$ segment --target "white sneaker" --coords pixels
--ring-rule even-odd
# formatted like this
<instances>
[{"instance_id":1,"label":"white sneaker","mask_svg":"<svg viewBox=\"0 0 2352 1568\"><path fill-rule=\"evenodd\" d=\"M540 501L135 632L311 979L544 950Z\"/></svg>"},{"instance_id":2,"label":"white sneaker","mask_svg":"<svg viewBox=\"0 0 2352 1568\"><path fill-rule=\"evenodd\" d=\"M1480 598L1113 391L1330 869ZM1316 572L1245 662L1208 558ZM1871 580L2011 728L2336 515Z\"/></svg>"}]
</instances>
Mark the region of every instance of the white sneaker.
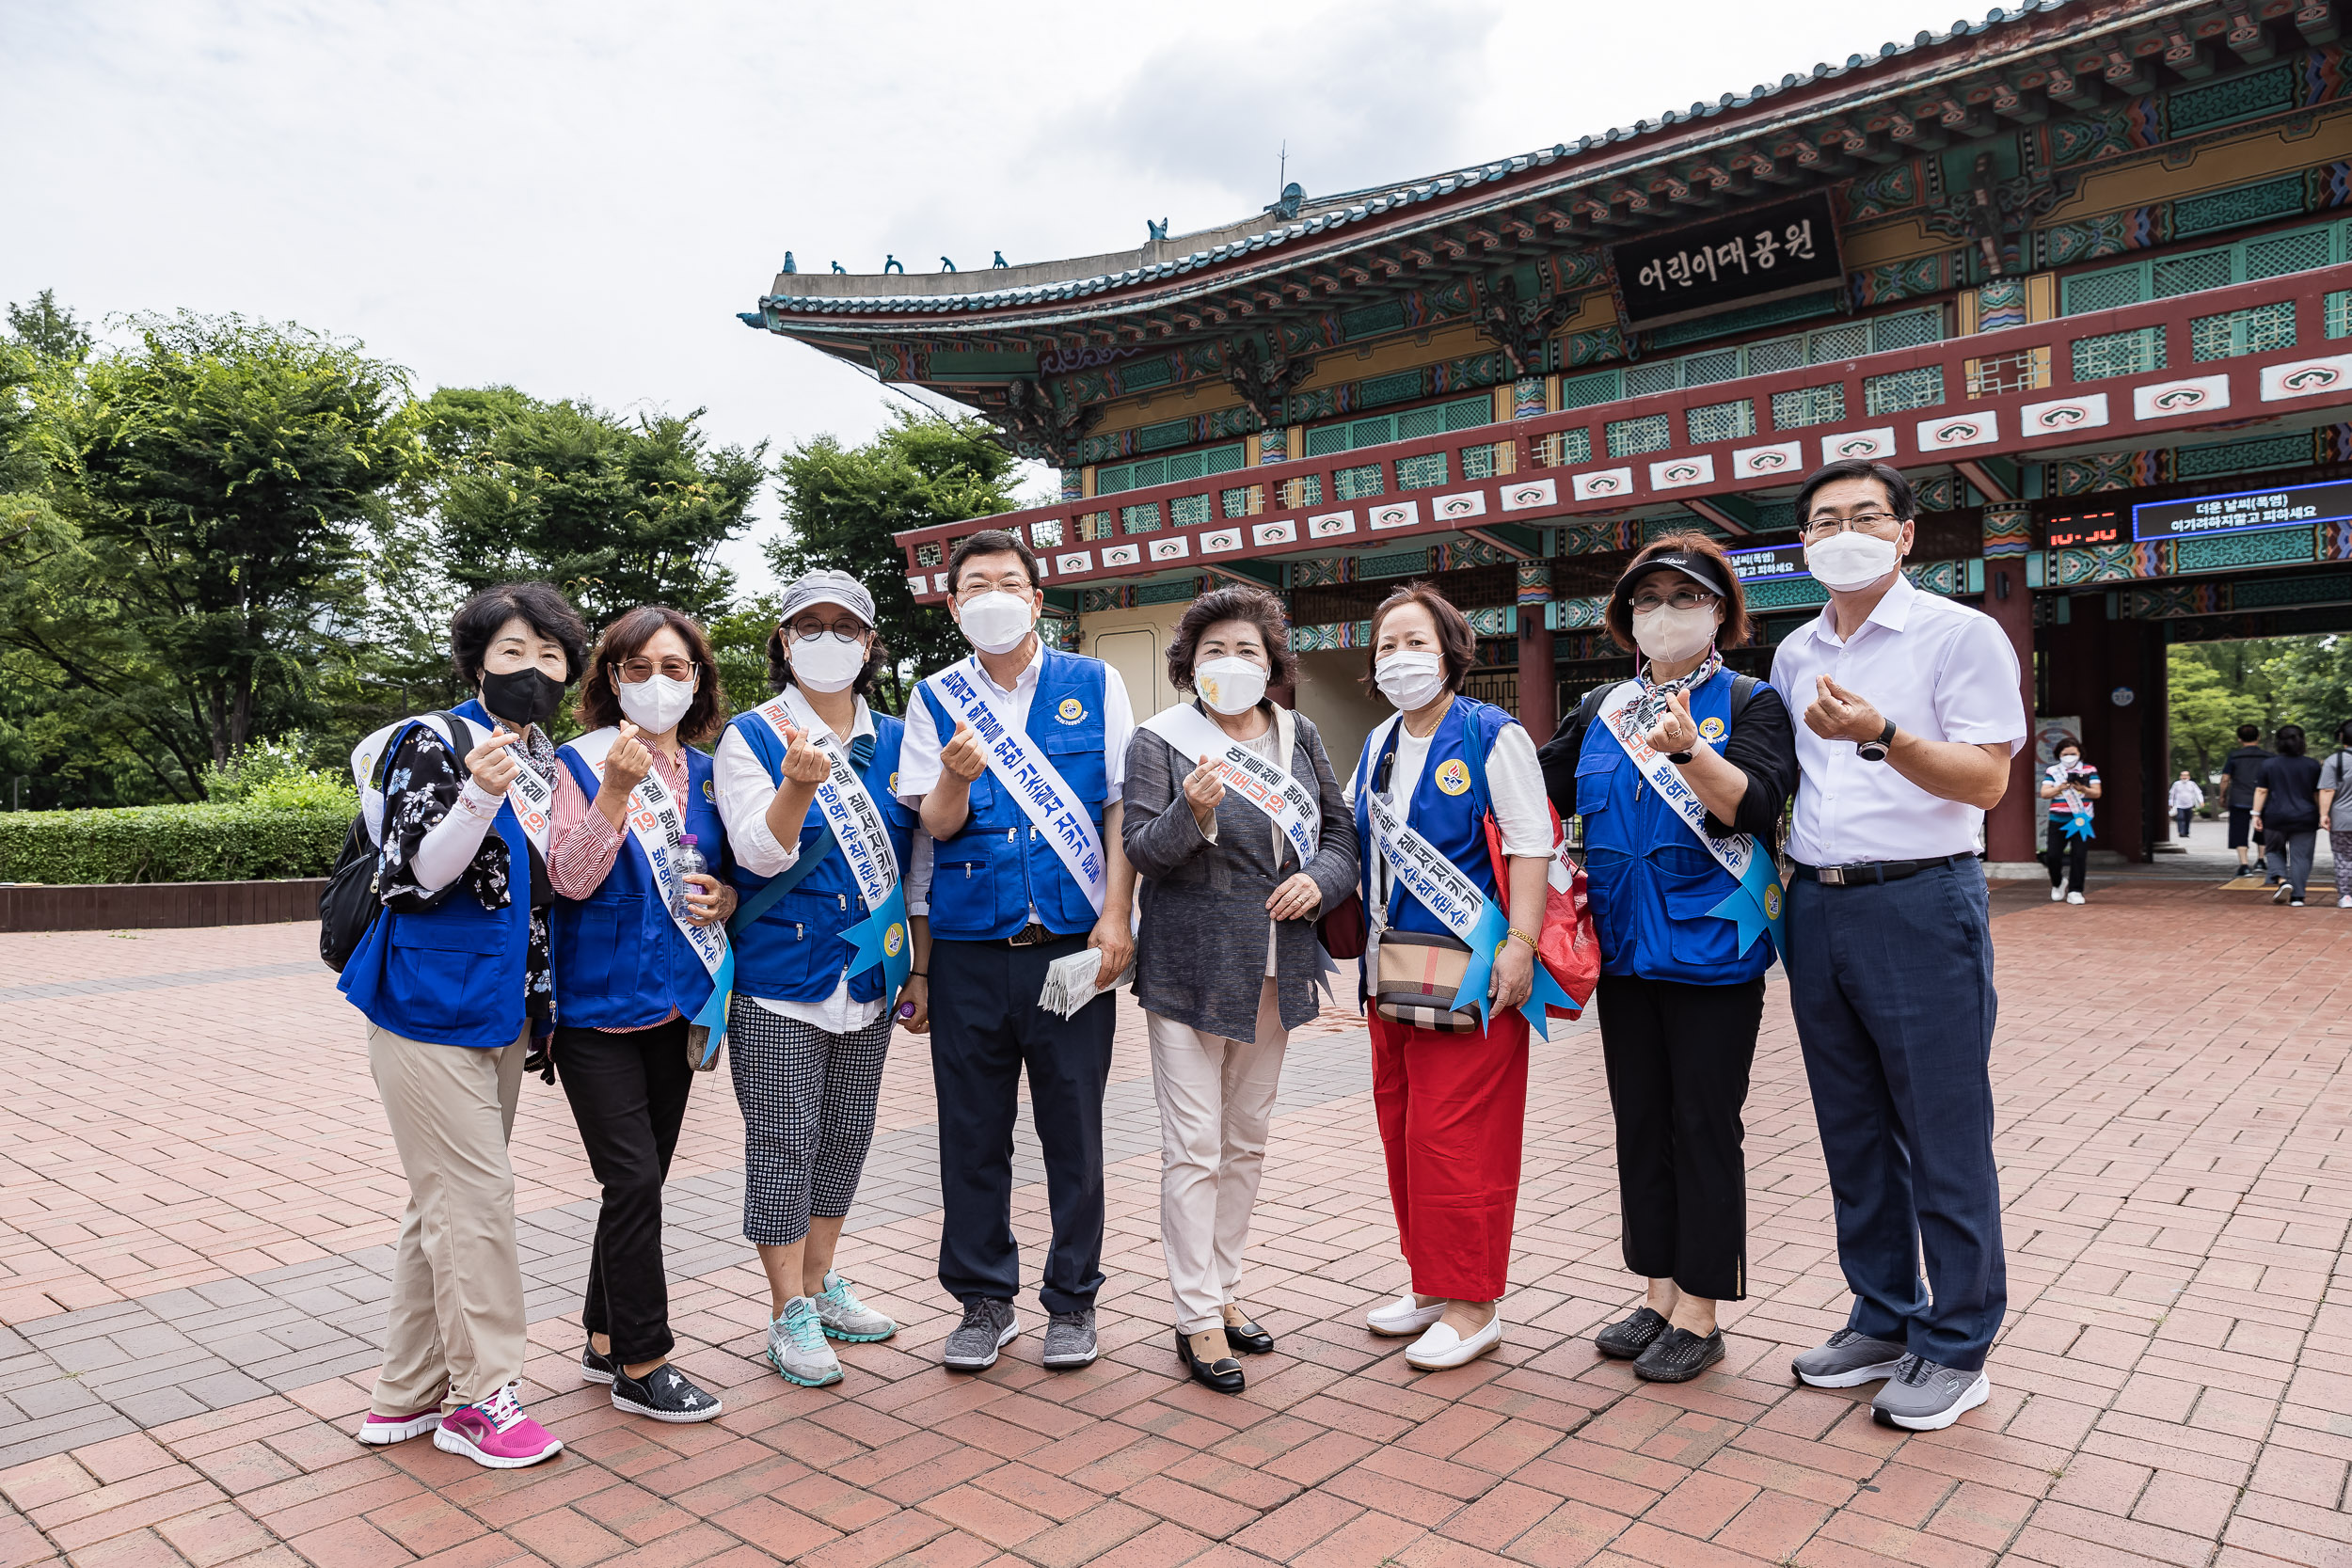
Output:
<instances>
[{"instance_id":1,"label":"white sneaker","mask_svg":"<svg viewBox=\"0 0 2352 1568\"><path fill-rule=\"evenodd\" d=\"M2051 888L2050 896L2052 902L2061 902L2067 895L2065 884L2061 881Z\"/></svg>"},{"instance_id":2,"label":"white sneaker","mask_svg":"<svg viewBox=\"0 0 2352 1568\"><path fill-rule=\"evenodd\" d=\"M1453 1327L1441 1322L1434 1323L1406 1352L1407 1363L1425 1371L1463 1366L1500 1342L1501 1324L1499 1308L1487 1323L1464 1339Z\"/></svg>"},{"instance_id":3,"label":"white sneaker","mask_svg":"<svg viewBox=\"0 0 2352 1568\"><path fill-rule=\"evenodd\" d=\"M2341 909L2352 909L2352 895L2340 895L2337 906Z\"/></svg>"},{"instance_id":4,"label":"white sneaker","mask_svg":"<svg viewBox=\"0 0 2352 1568\"><path fill-rule=\"evenodd\" d=\"M2085 896L2079 893L2071 892L2066 895L2066 902L2071 905L2084 905L2086 901Z\"/></svg>"},{"instance_id":5,"label":"white sneaker","mask_svg":"<svg viewBox=\"0 0 2352 1568\"><path fill-rule=\"evenodd\" d=\"M1441 1300L1425 1307L1417 1305L1414 1294L1408 1290L1397 1301L1371 1309L1366 1316L1367 1326L1375 1334L1391 1338L1418 1336L1441 1317L1447 1303Z\"/></svg>"}]
</instances>

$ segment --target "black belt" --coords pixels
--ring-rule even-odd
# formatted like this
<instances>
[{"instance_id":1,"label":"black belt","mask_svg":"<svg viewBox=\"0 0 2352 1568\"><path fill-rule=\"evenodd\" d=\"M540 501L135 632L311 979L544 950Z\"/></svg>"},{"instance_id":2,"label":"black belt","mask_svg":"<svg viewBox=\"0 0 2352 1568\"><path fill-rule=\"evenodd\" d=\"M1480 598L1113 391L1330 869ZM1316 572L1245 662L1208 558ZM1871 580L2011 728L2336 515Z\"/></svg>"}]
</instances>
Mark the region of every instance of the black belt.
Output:
<instances>
[{"instance_id":1,"label":"black belt","mask_svg":"<svg viewBox=\"0 0 2352 1568\"><path fill-rule=\"evenodd\" d=\"M1060 939L1058 935L1051 931L1041 923L1031 922L1019 932L1005 940L1008 946L1018 947L1046 943Z\"/></svg>"},{"instance_id":2,"label":"black belt","mask_svg":"<svg viewBox=\"0 0 2352 1568\"><path fill-rule=\"evenodd\" d=\"M1972 852L1930 859L1908 861L1867 862L1836 866L1813 866L1792 862L1792 873L1797 879L1816 881L1826 886L1849 886L1889 882L1909 878L1917 873L1977 859Z\"/></svg>"}]
</instances>

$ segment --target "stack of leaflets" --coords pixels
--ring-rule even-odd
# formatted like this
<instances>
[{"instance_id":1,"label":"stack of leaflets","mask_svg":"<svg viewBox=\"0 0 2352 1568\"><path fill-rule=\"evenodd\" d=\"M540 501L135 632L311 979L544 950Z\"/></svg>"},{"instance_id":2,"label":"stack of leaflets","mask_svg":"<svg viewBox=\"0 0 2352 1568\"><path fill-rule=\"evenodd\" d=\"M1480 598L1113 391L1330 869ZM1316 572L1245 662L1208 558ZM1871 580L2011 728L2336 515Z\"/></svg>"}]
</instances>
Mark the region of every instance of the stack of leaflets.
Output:
<instances>
[{"instance_id":1,"label":"stack of leaflets","mask_svg":"<svg viewBox=\"0 0 2352 1568\"><path fill-rule=\"evenodd\" d=\"M1068 1019L1102 993L1133 981L1134 963L1106 986L1098 987L1096 983L1102 959L1101 950L1089 947L1055 960L1049 965L1039 1005Z\"/></svg>"}]
</instances>

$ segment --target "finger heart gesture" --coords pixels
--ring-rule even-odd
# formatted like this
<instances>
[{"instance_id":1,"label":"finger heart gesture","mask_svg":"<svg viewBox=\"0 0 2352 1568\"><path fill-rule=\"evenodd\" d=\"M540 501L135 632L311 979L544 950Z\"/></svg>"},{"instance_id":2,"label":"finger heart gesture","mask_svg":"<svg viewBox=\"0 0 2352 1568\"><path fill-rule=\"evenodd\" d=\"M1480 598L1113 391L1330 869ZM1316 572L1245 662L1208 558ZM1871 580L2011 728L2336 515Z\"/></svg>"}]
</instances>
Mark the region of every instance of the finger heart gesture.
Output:
<instances>
[{"instance_id":1,"label":"finger heart gesture","mask_svg":"<svg viewBox=\"0 0 2352 1568\"><path fill-rule=\"evenodd\" d=\"M1686 692L1676 691L1668 694L1669 706L1646 736L1647 742L1654 751L1670 755L1690 752L1698 742L1699 733L1692 715Z\"/></svg>"},{"instance_id":2,"label":"finger heart gesture","mask_svg":"<svg viewBox=\"0 0 2352 1568\"><path fill-rule=\"evenodd\" d=\"M784 765L785 775L793 782L807 784L821 784L831 773L831 764L825 753L811 744L806 732L787 726L787 753Z\"/></svg>"}]
</instances>

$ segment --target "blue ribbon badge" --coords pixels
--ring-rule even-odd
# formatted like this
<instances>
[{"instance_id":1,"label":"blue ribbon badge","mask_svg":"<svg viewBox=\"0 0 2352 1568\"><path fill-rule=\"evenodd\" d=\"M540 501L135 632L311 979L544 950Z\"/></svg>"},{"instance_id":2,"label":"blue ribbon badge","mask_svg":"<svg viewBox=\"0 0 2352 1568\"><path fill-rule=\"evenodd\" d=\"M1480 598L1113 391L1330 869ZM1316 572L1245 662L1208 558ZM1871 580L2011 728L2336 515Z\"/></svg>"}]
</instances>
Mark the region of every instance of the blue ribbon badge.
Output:
<instances>
[{"instance_id":1,"label":"blue ribbon badge","mask_svg":"<svg viewBox=\"0 0 2352 1568\"><path fill-rule=\"evenodd\" d=\"M715 1059L724 1040L736 958L733 943L729 942L725 948L709 997L691 1022L691 1026L707 1030L706 1045L700 1063L707 1066Z\"/></svg>"},{"instance_id":2,"label":"blue ribbon badge","mask_svg":"<svg viewBox=\"0 0 2352 1568\"><path fill-rule=\"evenodd\" d=\"M1474 1009L1480 1015L1482 1030L1489 1025L1489 994L1493 958L1508 937L1508 920L1493 899L1484 899L1475 924L1465 939L1470 949L1470 958L1462 986L1449 1004L1451 1011Z\"/></svg>"},{"instance_id":3,"label":"blue ribbon badge","mask_svg":"<svg viewBox=\"0 0 2352 1568\"><path fill-rule=\"evenodd\" d=\"M2068 818L2063 831L2064 837L2089 839L2093 835L2093 826L2088 813L2079 810L2067 814Z\"/></svg>"},{"instance_id":4,"label":"blue ribbon badge","mask_svg":"<svg viewBox=\"0 0 2352 1568\"><path fill-rule=\"evenodd\" d=\"M1788 952L1786 927L1786 896L1772 858L1757 846L1737 889L1706 913L1735 923L1740 952L1743 955L1751 949L1756 937L1769 930L1775 949L1785 964Z\"/></svg>"},{"instance_id":5,"label":"blue ribbon badge","mask_svg":"<svg viewBox=\"0 0 2352 1568\"><path fill-rule=\"evenodd\" d=\"M847 973L855 976L880 964L883 972L885 1003L894 1002L912 970L912 942L903 882L896 886L871 916L840 933L854 952Z\"/></svg>"}]
</instances>

